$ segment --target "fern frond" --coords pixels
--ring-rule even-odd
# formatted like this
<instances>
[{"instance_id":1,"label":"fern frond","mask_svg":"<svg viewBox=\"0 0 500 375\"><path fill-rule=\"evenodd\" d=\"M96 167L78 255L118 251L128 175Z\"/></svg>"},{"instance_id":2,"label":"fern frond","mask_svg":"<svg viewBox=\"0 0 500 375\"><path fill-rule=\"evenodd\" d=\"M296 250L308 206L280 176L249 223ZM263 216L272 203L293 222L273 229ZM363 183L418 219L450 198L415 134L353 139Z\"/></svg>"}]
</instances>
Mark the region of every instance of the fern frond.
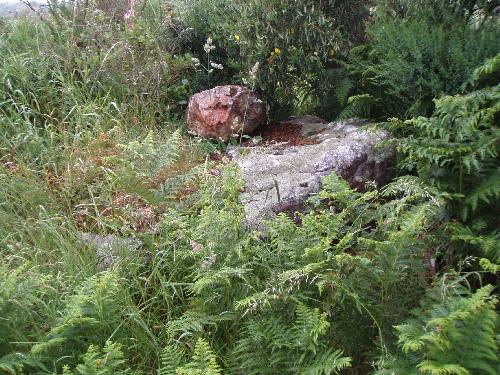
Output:
<instances>
[{"instance_id":1,"label":"fern frond","mask_svg":"<svg viewBox=\"0 0 500 375\"><path fill-rule=\"evenodd\" d=\"M454 364L445 364L439 363L436 361L426 360L417 365L417 366L421 372L428 373L434 375L471 375L471 373L467 370L461 366Z\"/></svg>"},{"instance_id":2,"label":"fern frond","mask_svg":"<svg viewBox=\"0 0 500 375\"><path fill-rule=\"evenodd\" d=\"M362 94L349 97L347 101L347 107L341 112L337 118L337 120L342 120L355 118L364 119L369 117L371 108L378 100L369 94Z\"/></svg>"},{"instance_id":3,"label":"fern frond","mask_svg":"<svg viewBox=\"0 0 500 375\"><path fill-rule=\"evenodd\" d=\"M176 341L181 340L186 340L200 337L208 329L216 327L218 323L234 320L234 315L230 313L227 313L216 315L209 314L205 312L194 311L188 310L179 318L168 322L166 328L167 333L169 338Z\"/></svg>"},{"instance_id":4,"label":"fern frond","mask_svg":"<svg viewBox=\"0 0 500 375\"><path fill-rule=\"evenodd\" d=\"M472 211L476 210L478 206L478 202L482 201L486 203L491 203L491 198L500 198L500 170L498 170L492 174L485 179L479 181L479 185L478 185L468 193L465 202L469 207L470 205Z\"/></svg>"},{"instance_id":5,"label":"fern frond","mask_svg":"<svg viewBox=\"0 0 500 375\"><path fill-rule=\"evenodd\" d=\"M337 84L335 88L335 94L340 103L340 104L344 105L348 104L349 94L351 93L352 89L356 87L356 81L348 77L341 79Z\"/></svg>"},{"instance_id":6,"label":"fern frond","mask_svg":"<svg viewBox=\"0 0 500 375\"><path fill-rule=\"evenodd\" d=\"M24 366L24 362L22 358L21 357L20 359L18 354L10 354L0 358L0 370L4 371L6 375L7 374L10 374L15 375L21 372L21 371Z\"/></svg>"},{"instance_id":7,"label":"fern frond","mask_svg":"<svg viewBox=\"0 0 500 375\"><path fill-rule=\"evenodd\" d=\"M316 308L310 308L303 304L299 304L295 311L296 318L294 322L288 322L281 317L272 316L258 319L252 319L247 323L242 338L238 341L235 353L238 361L237 371L247 374L273 374L278 372L282 374L329 374L350 366L351 358L341 356L343 351L328 349L322 344L321 339L326 333L329 323L326 318L326 314L321 312Z\"/></svg>"},{"instance_id":8,"label":"fern frond","mask_svg":"<svg viewBox=\"0 0 500 375\"><path fill-rule=\"evenodd\" d=\"M466 90L467 86L476 86L482 82L492 78L493 80L495 79L494 74L498 74L500 71L500 53L494 57L486 60L482 65L475 69L469 80L461 87L462 91ZM492 83L495 84L494 80ZM498 81L498 75L497 78Z\"/></svg>"},{"instance_id":9,"label":"fern frond","mask_svg":"<svg viewBox=\"0 0 500 375\"><path fill-rule=\"evenodd\" d=\"M469 227L460 223L456 223L449 225L451 233L451 239L455 241L462 241L474 245L481 250L481 255L487 257L494 262L500 262L500 231L495 230L488 234L480 234L486 223L479 221L482 225L478 228L474 228L475 221Z\"/></svg>"},{"instance_id":10,"label":"fern frond","mask_svg":"<svg viewBox=\"0 0 500 375\"><path fill-rule=\"evenodd\" d=\"M9 354L0 358L0 370L5 371L6 374L10 374L15 375L24 373L21 371L25 366L29 368L44 371L45 373L49 373L49 371L44 364L40 359L40 357L25 353L19 353L15 353Z\"/></svg>"},{"instance_id":11,"label":"fern frond","mask_svg":"<svg viewBox=\"0 0 500 375\"><path fill-rule=\"evenodd\" d=\"M182 357L181 353L174 348L170 346L166 346L162 351L160 359L161 361L161 365L158 371L158 375L176 375L176 370L182 363L181 359Z\"/></svg>"},{"instance_id":12,"label":"fern frond","mask_svg":"<svg viewBox=\"0 0 500 375\"><path fill-rule=\"evenodd\" d=\"M132 141L126 144L118 144L118 146L124 150L126 156L130 161L132 168L139 173L143 173L147 175L155 175L163 169L171 165L178 157L178 146L181 138L180 131L176 130L166 141L159 145L152 130L143 138L145 139Z\"/></svg>"},{"instance_id":13,"label":"fern frond","mask_svg":"<svg viewBox=\"0 0 500 375\"><path fill-rule=\"evenodd\" d=\"M294 326L290 332L290 337L292 338L302 345L306 350L310 350L315 354L315 349L318 344L318 340L319 336L324 334L329 326L325 313L320 313L318 309L311 309L303 304L299 304L297 307L296 312L297 317Z\"/></svg>"},{"instance_id":14,"label":"fern frond","mask_svg":"<svg viewBox=\"0 0 500 375\"><path fill-rule=\"evenodd\" d=\"M396 327L399 333L399 339L398 343L402 349L403 353L416 355L410 360L404 357L399 357L400 364L406 362L407 366L413 365L423 372L439 375L444 374L475 374L477 369L486 374L496 375L495 365L499 362L498 354L499 350L496 336L498 329L498 315L495 310L498 300L489 296L494 286L488 285L476 291L468 298L460 295L447 298L426 308L415 311L416 318ZM389 359L385 365L386 369L396 365L395 361ZM431 290L427 298L433 299L432 293L437 291ZM427 306L424 300L423 307Z\"/></svg>"},{"instance_id":15,"label":"fern frond","mask_svg":"<svg viewBox=\"0 0 500 375\"><path fill-rule=\"evenodd\" d=\"M83 355L83 363L78 365L76 368L76 374L84 375L93 374L99 374L112 373L118 375L130 374L130 369L124 366L125 362L124 356L121 348L122 344L107 341L102 350L93 345L89 346L87 353Z\"/></svg>"},{"instance_id":16,"label":"fern frond","mask_svg":"<svg viewBox=\"0 0 500 375\"><path fill-rule=\"evenodd\" d=\"M333 373L337 374L341 370L351 367L351 358L341 356L344 354L339 350L334 351L332 350L325 350L323 352L311 357L298 367L295 374L300 375L329 375Z\"/></svg>"},{"instance_id":17,"label":"fern frond","mask_svg":"<svg viewBox=\"0 0 500 375\"><path fill-rule=\"evenodd\" d=\"M489 272L493 274L500 272L500 264L495 264L491 262L487 259L485 258L481 258L479 263L482 268L487 272Z\"/></svg>"},{"instance_id":18,"label":"fern frond","mask_svg":"<svg viewBox=\"0 0 500 375\"><path fill-rule=\"evenodd\" d=\"M232 285L235 278L244 279L245 275L251 271L250 269L238 268L223 267L215 271L207 272L203 273L194 283L192 286L192 289L195 293L200 294L207 290L213 290L221 285L226 286Z\"/></svg>"},{"instance_id":19,"label":"fern frond","mask_svg":"<svg viewBox=\"0 0 500 375\"><path fill-rule=\"evenodd\" d=\"M177 368L176 375L221 375L221 368L217 363L215 354L214 354L209 345L204 339L200 338L197 342L195 346L192 361L182 367Z\"/></svg>"}]
</instances>

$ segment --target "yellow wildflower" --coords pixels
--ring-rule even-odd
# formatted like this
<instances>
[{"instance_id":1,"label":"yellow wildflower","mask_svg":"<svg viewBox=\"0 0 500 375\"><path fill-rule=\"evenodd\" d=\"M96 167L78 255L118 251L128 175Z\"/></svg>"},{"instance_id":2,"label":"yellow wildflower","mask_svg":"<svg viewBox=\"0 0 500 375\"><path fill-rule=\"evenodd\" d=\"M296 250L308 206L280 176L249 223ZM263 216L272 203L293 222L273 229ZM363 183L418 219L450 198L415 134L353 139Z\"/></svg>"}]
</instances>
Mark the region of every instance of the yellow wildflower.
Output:
<instances>
[{"instance_id":1,"label":"yellow wildflower","mask_svg":"<svg viewBox=\"0 0 500 375\"><path fill-rule=\"evenodd\" d=\"M238 35L236 35L234 36L237 41L241 40L240 39L240 36Z\"/></svg>"},{"instance_id":2,"label":"yellow wildflower","mask_svg":"<svg viewBox=\"0 0 500 375\"><path fill-rule=\"evenodd\" d=\"M335 53L335 50L332 49L330 52L330 54L332 57Z\"/></svg>"},{"instance_id":3,"label":"yellow wildflower","mask_svg":"<svg viewBox=\"0 0 500 375\"><path fill-rule=\"evenodd\" d=\"M292 27L290 31L291 31L291 34L294 34L295 32L294 28Z\"/></svg>"},{"instance_id":4,"label":"yellow wildflower","mask_svg":"<svg viewBox=\"0 0 500 375\"><path fill-rule=\"evenodd\" d=\"M277 53L281 53L281 50L279 48L275 48L274 52Z\"/></svg>"}]
</instances>

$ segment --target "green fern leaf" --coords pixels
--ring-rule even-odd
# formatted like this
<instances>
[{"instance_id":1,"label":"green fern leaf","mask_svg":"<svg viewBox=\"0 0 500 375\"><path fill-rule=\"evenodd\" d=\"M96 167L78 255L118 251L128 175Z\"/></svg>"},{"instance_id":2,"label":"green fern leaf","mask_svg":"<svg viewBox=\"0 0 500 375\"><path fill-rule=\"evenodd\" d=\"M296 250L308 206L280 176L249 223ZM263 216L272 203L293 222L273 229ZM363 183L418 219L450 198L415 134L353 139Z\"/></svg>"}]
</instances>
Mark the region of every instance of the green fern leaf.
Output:
<instances>
[{"instance_id":1,"label":"green fern leaf","mask_svg":"<svg viewBox=\"0 0 500 375\"><path fill-rule=\"evenodd\" d=\"M333 373L337 374L341 370L351 367L351 358L342 356L343 352L339 350L335 351L331 350L326 350L319 354L312 357L299 366L296 373L298 375L329 375Z\"/></svg>"},{"instance_id":2,"label":"green fern leaf","mask_svg":"<svg viewBox=\"0 0 500 375\"><path fill-rule=\"evenodd\" d=\"M181 360L182 356L177 350L170 346L166 346L163 350L161 356L161 366L158 371L158 375L176 375L176 369L182 364Z\"/></svg>"},{"instance_id":3,"label":"green fern leaf","mask_svg":"<svg viewBox=\"0 0 500 375\"><path fill-rule=\"evenodd\" d=\"M479 181L479 185L478 185L472 190L468 194L465 203L471 207L472 211L476 210L478 206L478 202L482 201L486 203L491 203L491 198L500 198L500 170L498 170L492 174L485 179Z\"/></svg>"},{"instance_id":4,"label":"green fern leaf","mask_svg":"<svg viewBox=\"0 0 500 375\"><path fill-rule=\"evenodd\" d=\"M413 353L413 357L401 357L396 361L391 357L384 364L385 370L389 370L398 364L405 366L415 365L421 372L439 375L453 374L457 375L476 374L478 369L485 374L496 374L495 366L498 362L498 345L496 341L496 333L498 329L498 315L495 310L498 300L489 296L494 286L488 285L478 290L468 298L460 295L451 297L420 310L414 311L418 318L407 321L404 325L395 326L399 333L399 343L404 353L409 354ZM432 300L435 290L431 290L427 296ZM376 375L382 375L384 371L379 371Z\"/></svg>"},{"instance_id":5,"label":"green fern leaf","mask_svg":"<svg viewBox=\"0 0 500 375\"><path fill-rule=\"evenodd\" d=\"M176 373L179 375L221 375L221 369L217 363L215 355L206 341L200 338L197 342L194 350L193 357L191 362L182 367L177 368Z\"/></svg>"},{"instance_id":6,"label":"green fern leaf","mask_svg":"<svg viewBox=\"0 0 500 375\"><path fill-rule=\"evenodd\" d=\"M364 119L369 117L370 111L374 103L378 100L369 94L361 94L349 97L347 101L347 107L341 112L337 118L337 120L342 120L355 118Z\"/></svg>"},{"instance_id":7,"label":"green fern leaf","mask_svg":"<svg viewBox=\"0 0 500 375\"><path fill-rule=\"evenodd\" d=\"M467 370L461 366L453 364L442 364L435 361L426 360L417 365L417 366L421 372L430 374L435 375L471 375L471 373Z\"/></svg>"}]
</instances>

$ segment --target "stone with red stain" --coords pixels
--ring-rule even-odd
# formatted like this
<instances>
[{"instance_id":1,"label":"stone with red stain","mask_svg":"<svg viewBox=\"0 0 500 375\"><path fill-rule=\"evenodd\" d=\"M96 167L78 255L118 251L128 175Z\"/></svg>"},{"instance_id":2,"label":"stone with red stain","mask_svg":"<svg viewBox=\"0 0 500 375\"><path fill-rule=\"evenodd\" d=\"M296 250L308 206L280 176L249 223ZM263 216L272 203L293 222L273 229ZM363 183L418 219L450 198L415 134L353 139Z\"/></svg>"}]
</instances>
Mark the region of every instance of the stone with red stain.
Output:
<instances>
[{"instance_id":1,"label":"stone with red stain","mask_svg":"<svg viewBox=\"0 0 500 375\"><path fill-rule=\"evenodd\" d=\"M203 137L213 139L220 139L227 142L230 138L238 136L251 134L256 128L267 122L267 116L265 103L261 100L255 92L243 86L231 85L219 86L212 89L201 92L194 95L189 100L187 112L187 125L190 129Z\"/></svg>"}]
</instances>

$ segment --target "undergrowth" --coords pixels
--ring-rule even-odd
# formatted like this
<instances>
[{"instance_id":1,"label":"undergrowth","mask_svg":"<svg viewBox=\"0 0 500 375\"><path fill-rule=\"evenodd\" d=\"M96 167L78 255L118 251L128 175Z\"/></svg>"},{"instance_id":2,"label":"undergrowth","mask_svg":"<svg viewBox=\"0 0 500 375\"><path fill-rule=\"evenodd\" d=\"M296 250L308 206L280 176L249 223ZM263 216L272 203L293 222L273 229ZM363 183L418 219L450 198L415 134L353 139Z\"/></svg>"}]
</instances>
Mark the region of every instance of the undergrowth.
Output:
<instances>
[{"instance_id":1,"label":"undergrowth","mask_svg":"<svg viewBox=\"0 0 500 375\"><path fill-rule=\"evenodd\" d=\"M360 1L295 2L282 0L232 4L247 19L237 27L233 20L214 23L224 17L222 0L203 10L203 2L191 8L163 1L138 3L121 17L124 5L105 1L73 6L51 2L48 13L4 22L0 37L0 310L0 372L8 374L324 374L498 374L498 196L498 56L479 62L492 47L485 41L479 55L456 48L450 69L457 74L443 93L440 85L451 73L447 70L428 80L432 89L405 95L408 88L390 80L399 74L379 68L377 88L358 81L357 64L345 62L349 47L369 41L358 19L351 35L342 25L357 14L372 19L371 35L378 49L390 40L380 40L388 16L379 18ZM218 40L215 59L228 68L211 76L214 84L246 77L249 66L264 68L254 72L253 83L261 92L277 85L277 91L265 93L271 105L301 103L303 110L322 107L329 114L368 114L383 103L393 107L404 96L403 114L438 95L425 116L382 124L393 132L399 152L398 178L383 188L357 192L336 175L325 176L322 190L310 198L308 211L300 214L300 226L283 213L257 230L248 230L240 195L244 185L231 162L211 162L207 142L188 134L182 120L189 91L204 83L191 66L192 56L212 32ZM480 2L450 29L470 27L479 11L489 15L476 31L496 21L485 2ZM398 34L406 44L413 26L422 34L422 26L404 18L413 3L401 2L402 9L390 8L405 33ZM425 46L440 46L447 28L439 26L440 33ZM393 52L388 51L370 63L383 63ZM196 14L215 14L215 19L195 19ZM347 109L326 109L331 100ZM270 26L255 37L254 26ZM279 17L294 13L290 25ZM406 68L424 68L418 61ZM247 18L259 14L255 24ZM311 14L322 18L309 22ZM415 53L415 45L404 45ZM330 44L337 35L339 44Z\"/></svg>"}]
</instances>

